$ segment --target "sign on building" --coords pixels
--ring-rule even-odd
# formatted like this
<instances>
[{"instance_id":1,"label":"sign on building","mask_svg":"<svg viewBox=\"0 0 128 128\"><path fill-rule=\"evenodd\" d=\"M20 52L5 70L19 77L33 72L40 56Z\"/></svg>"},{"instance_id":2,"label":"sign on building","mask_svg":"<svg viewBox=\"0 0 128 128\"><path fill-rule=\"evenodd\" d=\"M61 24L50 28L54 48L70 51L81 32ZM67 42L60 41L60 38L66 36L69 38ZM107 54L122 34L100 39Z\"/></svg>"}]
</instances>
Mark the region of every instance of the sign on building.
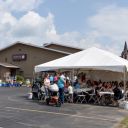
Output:
<instances>
[{"instance_id":1,"label":"sign on building","mask_svg":"<svg viewBox=\"0 0 128 128\"><path fill-rule=\"evenodd\" d=\"M27 59L27 54L14 54L16 55L12 55L12 60L15 61L23 61Z\"/></svg>"}]
</instances>

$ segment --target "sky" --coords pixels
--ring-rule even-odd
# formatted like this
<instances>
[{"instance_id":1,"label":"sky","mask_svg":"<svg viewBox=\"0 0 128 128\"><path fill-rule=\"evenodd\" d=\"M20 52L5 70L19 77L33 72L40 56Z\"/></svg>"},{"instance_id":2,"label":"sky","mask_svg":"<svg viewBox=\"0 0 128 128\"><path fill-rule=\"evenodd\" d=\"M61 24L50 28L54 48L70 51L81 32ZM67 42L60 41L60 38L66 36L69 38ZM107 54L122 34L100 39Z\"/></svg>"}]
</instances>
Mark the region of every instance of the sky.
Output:
<instances>
[{"instance_id":1,"label":"sky","mask_svg":"<svg viewBox=\"0 0 128 128\"><path fill-rule=\"evenodd\" d=\"M127 43L128 41L128 0L0 0L0 49L19 41L26 43L30 43L41 46L45 43L50 43L52 42L81 48L86 49L90 47L96 47L110 51L118 55L120 55L124 47L125 40Z\"/></svg>"}]
</instances>

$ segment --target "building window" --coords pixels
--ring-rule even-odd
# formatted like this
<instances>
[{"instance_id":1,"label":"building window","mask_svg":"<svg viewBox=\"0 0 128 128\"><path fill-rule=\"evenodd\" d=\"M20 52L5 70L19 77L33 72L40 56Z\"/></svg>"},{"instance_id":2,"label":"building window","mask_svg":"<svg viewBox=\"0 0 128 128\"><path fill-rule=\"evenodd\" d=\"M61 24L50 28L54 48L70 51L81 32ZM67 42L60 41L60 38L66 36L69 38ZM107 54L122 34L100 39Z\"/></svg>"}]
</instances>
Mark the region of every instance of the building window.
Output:
<instances>
[{"instance_id":1,"label":"building window","mask_svg":"<svg viewBox=\"0 0 128 128\"><path fill-rule=\"evenodd\" d=\"M5 58L5 62L7 62L7 58Z\"/></svg>"}]
</instances>

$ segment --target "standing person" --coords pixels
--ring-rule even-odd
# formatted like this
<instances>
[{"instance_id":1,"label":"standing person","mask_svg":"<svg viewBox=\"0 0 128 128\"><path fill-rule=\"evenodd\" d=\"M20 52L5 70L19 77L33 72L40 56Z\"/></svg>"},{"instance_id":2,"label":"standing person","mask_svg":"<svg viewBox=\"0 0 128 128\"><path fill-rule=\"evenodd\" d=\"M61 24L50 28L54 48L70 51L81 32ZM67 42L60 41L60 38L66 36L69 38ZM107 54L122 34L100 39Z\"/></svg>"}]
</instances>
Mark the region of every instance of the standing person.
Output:
<instances>
[{"instance_id":1,"label":"standing person","mask_svg":"<svg viewBox=\"0 0 128 128\"><path fill-rule=\"evenodd\" d=\"M58 82L57 83L59 90L59 97L61 101L62 105L64 102L64 91L65 79L62 78L64 77L59 76Z\"/></svg>"},{"instance_id":2,"label":"standing person","mask_svg":"<svg viewBox=\"0 0 128 128\"><path fill-rule=\"evenodd\" d=\"M54 81L56 81L57 83L58 79L58 76L55 72L54 77Z\"/></svg>"},{"instance_id":3,"label":"standing person","mask_svg":"<svg viewBox=\"0 0 128 128\"><path fill-rule=\"evenodd\" d=\"M44 84L46 97L48 96L48 90L50 86L50 83L49 74L45 74L44 80Z\"/></svg>"},{"instance_id":4,"label":"standing person","mask_svg":"<svg viewBox=\"0 0 128 128\"><path fill-rule=\"evenodd\" d=\"M51 74L49 78L50 79L50 83L53 84L54 84L54 78L52 74Z\"/></svg>"},{"instance_id":5,"label":"standing person","mask_svg":"<svg viewBox=\"0 0 128 128\"><path fill-rule=\"evenodd\" d=\"M68 91L69 95L70 103L73 103L73 88L71 84L71 82L68 87Z\"/></svg>"}]
</instances>

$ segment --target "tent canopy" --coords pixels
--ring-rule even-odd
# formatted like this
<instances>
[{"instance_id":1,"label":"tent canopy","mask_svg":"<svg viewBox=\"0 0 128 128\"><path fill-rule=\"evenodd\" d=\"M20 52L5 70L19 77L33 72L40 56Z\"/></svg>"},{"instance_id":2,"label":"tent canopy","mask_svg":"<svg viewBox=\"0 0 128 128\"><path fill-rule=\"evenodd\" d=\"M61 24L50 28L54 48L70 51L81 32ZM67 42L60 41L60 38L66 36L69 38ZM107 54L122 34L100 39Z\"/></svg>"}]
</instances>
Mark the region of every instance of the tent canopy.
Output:
<instances>
[{"instance_id":1,"label":"tent canopy","mask_svg":"<svg viewBox=\"0 0 128 128\"><path fill-rule=\"evenodd\" d=\"M120 72L128 71L128 61L110 52L93 47L67 56L66 56L49 62L35 66L35 72L46 71L46 70L63 69L74 69L83 68L89 70L104 70Z\"/></svg>"}]
</instances>

